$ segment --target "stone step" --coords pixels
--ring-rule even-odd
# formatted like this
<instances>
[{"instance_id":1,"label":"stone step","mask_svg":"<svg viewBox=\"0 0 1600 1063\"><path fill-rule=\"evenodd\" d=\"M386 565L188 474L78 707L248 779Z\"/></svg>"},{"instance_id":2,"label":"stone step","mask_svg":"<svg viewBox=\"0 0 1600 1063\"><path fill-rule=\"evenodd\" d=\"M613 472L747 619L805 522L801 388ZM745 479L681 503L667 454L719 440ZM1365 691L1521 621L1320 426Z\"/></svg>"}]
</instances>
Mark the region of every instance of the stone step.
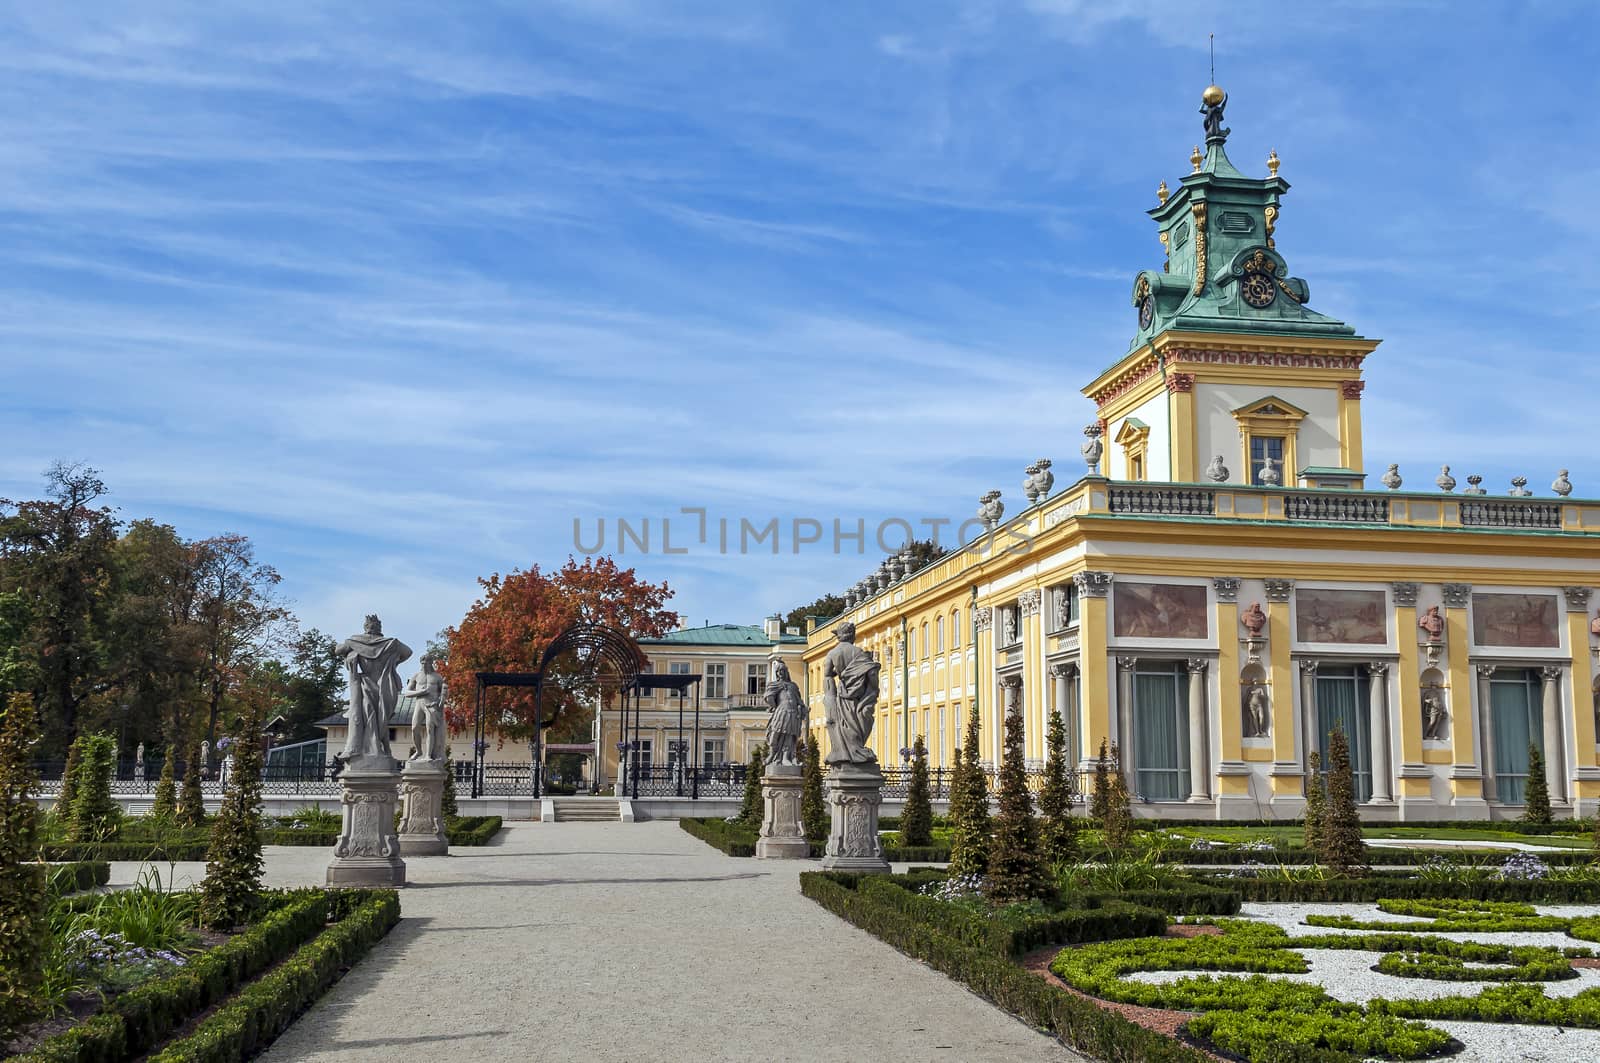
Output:
<instances>
[{"instance_id":1,"label":"stone step","mask_svg":"<svg viewBox=\"0 0 1600 1063\"><path fill-rule=\"evenodd\" d=\"M618 802L614 800L578 799L557 799L552 802L555 822L620 822L620 811Z\"/></svg>"}]
</instances>

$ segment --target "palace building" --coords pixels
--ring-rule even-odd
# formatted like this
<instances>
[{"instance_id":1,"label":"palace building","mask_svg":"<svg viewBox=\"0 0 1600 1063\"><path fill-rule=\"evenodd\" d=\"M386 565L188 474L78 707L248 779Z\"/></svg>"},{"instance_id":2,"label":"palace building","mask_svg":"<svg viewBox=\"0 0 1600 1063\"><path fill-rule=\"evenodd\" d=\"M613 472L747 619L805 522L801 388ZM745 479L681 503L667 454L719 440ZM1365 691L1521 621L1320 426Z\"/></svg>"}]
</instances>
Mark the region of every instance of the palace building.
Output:
<instances>
[{"instance_id":1,"label":"palace building","mask_svg":"<svg viewBox=\"0 0 1600 1063\"><path fill-rule=\"evenodd\" d=\"M804 661L813 728L823 734L823 659L844 620L884 665L874 744L882 763L895 766L915 736L924 736L934 763L948 764L970 713L979 715L982 760L999 760L1002 712L1022 713L1030 767L1043 763L1048 714L1062 716L1074 759L1089 770L1103 741L1115 744L1141 815L1226 819L1297 818L1303 807L1309 753L1325 752L1333 728L1349 737L1363 815L1376 820L1506 819L1521 814L1532 746L1540 750L1556 814L1593 815L1600 806L1592 589L1600 584L1600 502L1575 501L1563 470L1548 497L1536 497L1519 476L1505 495L1490 495L1475 475L1461 491L1446 468L1430 491L1403 487L1395 466L1369 484L1362 439L1363 364L1380 342L1313 308L1310 290L1277 247L1281 203L1289 188L1271 154L1265 177L1246 177L1226 156L1222 89L1205 90L1205 150L1151 211L1167 261L1133 277L1130 302L1136 329L1127 351L1082 390L1098 409L1082 447L1085 475L1057 492L1049 461L1028 466L1025 508L1005 520L998 491L983 496L986 534L915 572L896 557L848 592L846 613L810 631Z\"/></svg>"}]
</instances>

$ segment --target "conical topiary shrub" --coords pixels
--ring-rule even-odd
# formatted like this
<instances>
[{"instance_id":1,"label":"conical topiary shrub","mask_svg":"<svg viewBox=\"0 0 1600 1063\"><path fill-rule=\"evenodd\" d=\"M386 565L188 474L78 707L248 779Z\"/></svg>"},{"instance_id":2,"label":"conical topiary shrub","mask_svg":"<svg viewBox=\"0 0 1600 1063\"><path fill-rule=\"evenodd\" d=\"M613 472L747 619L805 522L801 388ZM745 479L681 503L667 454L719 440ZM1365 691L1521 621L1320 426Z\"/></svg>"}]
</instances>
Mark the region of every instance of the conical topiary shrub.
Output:
<instances>
[{"instance_id":1,"label":"conical topiary shrub","mask_svg":"<svg viewBox=\"0 0 1600 1063\"><path fill-rule=\"evenodd\" d=\"M1133 830L1133 816L1131 808L1131 797L1120 761L1120 750L1116 744L1112 744L1109 751L1106 808L1103 827L1103 839L1106 846L1114 853L1122 851L1131 843Z\"/></svg>"},{"instance_id":2,"label":"conical topiary shrub","mask_svg":"<svg viewBox=\"0 0 1600 1063\"><path fill-rule=\"evenodd\" d=\"M1076 825L1072 816L1072 797L1071 776L1066 759L1066 730L1059 713L1049 714L1046 739L1047 751L1043 783L1039 796L1039 813L1042 853L1051 864L1074 862L1079 855Z\"/></svg>"},{"instance_id":3,"label":"conical topiary shrub","mask_svg":"<svg viewBox=\"0 0 1600 1063\"><path fill-rule=\"evenodd\" d=\"M204 800L202 786L202 766L200 762L200 748L198 742L191 742L187 749L185 759L185 772L182 784L178 818L181 825L191 827L203 826L205 821Z\"/></svg>"},{"instance_id":4,"label":"conical topiary shrub","mask_svg":"<svg viewBox=\"0 0 1600 1063\"><path fill-rule=\"evenodd\" d=\"M1312 750L1308 757L1308 769L1305 785L1305 805L1303 819L1303 843L1305 848L1320 855L1321 837L1326 810L1326 793L1319 752Z\"/></svg>"},{"instance_id":5,"label":"conical topiary shrub","mask_svg":"<svg viewBox=\"0 0 1600 1063\"><path fill-rule=\"evenodd\" d=\"M919 735L914 741L912 766L906 801L902 811L900 827L900 844L906 847L926 847L932 844L932 810L926 749L922 739Z\"/></svg>"},{"instance_id":6,"label":"conical topiary shrub","mask_svg":"<svg viewBox=\"0 0 1600 1063\"><path fill-rule=\"evenodd\" d=\"M1104 830L1111 792L1111 773L1108 740L1102 739L1096 760L1093 786L1088 811L1089 818L1099 829Z\"/></svg>"},{"instance_id":7,"label":"conical topiary shrub","mask_svg":"<svg viewBox=\"0 0 1600 1063\"><path fill-rule=\"evenodd\" d=\"M151 819L163 822L171 822L177 815L177 793L174 764L176 750L170 744L164 755L163 764L154 793L154 799L149 815Z\"/></svg>"},{"instance_id":8,"label":"conical topiary shrub","mask_svg":"<svg viewBox=\"0 0 1600 1063\"><path fill-rule=\"evenodd\" d=\"M985 892L992 903L1001 904L1053 897L1057 891L1040 850L1038 831L1028 790L1024 754L1023 716L1019 710L1006 713L1003 754L998 775L998 809L988 853Z\"/></svg>"},{"instance_id":9,"label":"conical topiary shrub","mask_svg":"<svg viewBox=\"0 0 1600 1063\"><path fill-rule=\"evenodd\" d=\"M959 802L960 816L952 822L952 843L949 871L950 877L982 876L987 868L990 831L987 782L977 754L980 737L978 716L975 708L969 716L964 763L962 774L963 793Z\"/></svg>"},{"instance_id":10,"label":"conical topiary shrub","mask_svg":"<svg viewBox=\"0 0 1600 1063\"><path fill-rule=\"evenodd\" d=\"M55 823L63 828L69 827L72 821L78 786L77 778L83 745L88 735L80 734L73 739L68 748L59 790L52 812Z\"/></svg>"},{"instance_id":11,"label":"conical topiary shrub","mask_svg":"<svg viewBox=\"0 0 1600 1063\"><path fill-rule=\"evenodd\" d=\"M1531 743L1528 748L1529 767L1525 789L1523 821L1536 824L1548 824L1552 822L1552 813L1544 758L1537 746Z\"/></svg>"},{"instance_id":12,"label":"conical topiary shrub","mask_svg":"<svg viewBox=\"0 0 1600 1063\"><path fill-rule=\"evenodd\" d=\"M261 838L262 758L259 735L262 710L247 691L247 707L239 719L232 744L233 767L228 776L222 803L211 830L206 875L201 884L200 915L204 926L225 932L246 923L255 910L264 864Z\"/></svg>"},{"instance_id":13,"label":"conical topiary shrub","mask_svg":"<svg viewBox=\"0 0 1600 1063\"><path fill-rule=\"evenodd\" d=\"M760 830L764 816L764 796L762 790L766 744L761 744L752 752L747 772L741 808L737 818L740 824L752 830Z\"/></svg>"},{"instance_id":14,"label":"conical topiary shrub","mask_svg":"<svg viewBox=\"0 0 1600 1063\"><path fill-rule=\"evenodd\" d=\"M450 751L447 747L445 762L445 773L441 801L441 815L447 820L456 818L459 814L453 762L450 757Z\"/></svg>"},{"instance_id":15,"label":"conical topiary shrub","mask_svg":"<svg viewBox=\"0 0 1600 1063\"><path fill-rule=\"evenodd\" d=\"M115 835L122 813L112 796L112 779L115 769L116 746L110 735L96 734L83 738L77 774L77 791L68 828L68 837L75 842L86 843L110 841Z\"/></svg>"},{"instance_id":16,"label":"conical topiary shrub","mask_svg":"<svg viewBox=\"0 0 1600 1063\"><path fill-rule=\"evenodd\" d=\"M1320 846L1323 865L1338 876L1359 876L1365 873L1368 863L1355 796L1353 775L1347 739L1342 730L1336 728L1329 738L1329 768L1327 778L1327 809L1320 833Z\"/></svg>"},{"instance_id":17,"label":"conical topiary shrub","mask_svg":"<svg viewBox=\"0 0 1600 1063\"><path fill-rule=\"evenodd\" d=\"M830 817L824 796L819 738L814 734L804 743L804 760L801 813L802 827L806 837L813 842L825 842L830 830Z\"/></svg>"}]
</instances>

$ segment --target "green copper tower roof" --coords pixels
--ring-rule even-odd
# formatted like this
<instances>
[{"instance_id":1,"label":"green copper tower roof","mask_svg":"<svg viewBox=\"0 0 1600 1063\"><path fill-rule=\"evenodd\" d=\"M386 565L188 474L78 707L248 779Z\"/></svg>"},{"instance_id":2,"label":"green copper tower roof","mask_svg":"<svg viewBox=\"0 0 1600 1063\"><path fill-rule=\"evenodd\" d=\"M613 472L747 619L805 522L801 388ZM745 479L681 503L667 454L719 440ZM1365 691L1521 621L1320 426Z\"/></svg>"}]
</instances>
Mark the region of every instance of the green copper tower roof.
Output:
<instances>
[{"instance_id":1,"label":"green copper tower roof","mask_svg":"<svg viewBox=\"0 0 1600 1063\"><path fill-rule=\"evenodd\" d=\"M1291 276L1286 260L1277 252L1274 232L1288 182L1277 175L1278 163L1275 152L1268 160L1269 177L1259 179L1246 176L1229 160L1224 146L1230 131L1222 126L1227 94L1212 85L1202 95L1206 148L1190 157L1194 168L1169 195L1164 181L1159 192L1162 204L1148 212L1157 223L1169 259L1161 270L1142 270L1135 278L1131 300L1138 314L1138 330L1129 347L1135 350L1166 330L1356 338L1354 328L1309 308L1310 288L1303 279Z\"/></svg>"}]
</instances>

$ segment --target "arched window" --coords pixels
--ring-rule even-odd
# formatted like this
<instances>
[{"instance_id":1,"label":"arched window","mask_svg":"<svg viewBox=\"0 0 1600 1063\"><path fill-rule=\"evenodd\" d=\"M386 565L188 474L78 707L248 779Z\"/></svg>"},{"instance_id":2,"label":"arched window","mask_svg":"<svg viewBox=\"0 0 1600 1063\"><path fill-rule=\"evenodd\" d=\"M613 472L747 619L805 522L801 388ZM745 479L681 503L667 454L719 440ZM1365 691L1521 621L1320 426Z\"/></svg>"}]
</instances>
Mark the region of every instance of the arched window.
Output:
<instances>
[{"instance_id":1,"label":"arched window","mask_svg":"<svg viewBox=\"0 0 1600 1063\"><path fill-rule=\"evenodd\" d=\"M935 629L935 640L934 653L942 653L944 649L944 621L942 616L935 618L934 631Z\"/></svg>"},{"instance_id":2,"label":"arched window","mask_svg":"<svg viewBox=\"0 0 1600 1063\"><path fill-rule=\"evenodd\" d=\"M952 612L950 630L951 630L950 643L952 649L958 649L961 644L960 610L957 609Z\"/></svg>"},{"instance_id":3,"label":"arched window","mask_svg":"<svg viewBox=\"0 0 1600 1063\"><path fill-rule=\"evenodd\" d=\"M929 636L929 625L925 620L922 625L922 658L927 660L931 651L931 642Z\"/></svg>"}]
</instances>

